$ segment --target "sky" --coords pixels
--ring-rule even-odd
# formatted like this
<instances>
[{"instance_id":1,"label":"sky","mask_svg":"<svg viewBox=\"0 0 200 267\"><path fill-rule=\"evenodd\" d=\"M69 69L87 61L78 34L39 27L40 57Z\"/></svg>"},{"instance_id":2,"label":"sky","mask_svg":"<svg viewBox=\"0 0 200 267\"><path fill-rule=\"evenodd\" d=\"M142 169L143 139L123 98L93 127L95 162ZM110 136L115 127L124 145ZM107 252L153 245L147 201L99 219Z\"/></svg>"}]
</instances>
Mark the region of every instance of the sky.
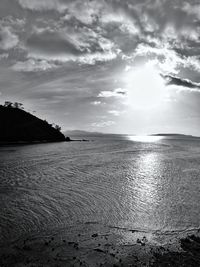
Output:
<instances>
[{"instance_id":1,"label":"sky","mask_svg":"<svg viewBox=\"0 0 200 267\"><path fill-rule=\"evenodd\" d=\"M20 102L24 104L25 109L41 118L60 125L63 131L76 129L112 133L144 134L155 133L179 133L200 135L200 0L49 0L0 0L0 104L5 101Z\"/></svg>"}]
</instances>

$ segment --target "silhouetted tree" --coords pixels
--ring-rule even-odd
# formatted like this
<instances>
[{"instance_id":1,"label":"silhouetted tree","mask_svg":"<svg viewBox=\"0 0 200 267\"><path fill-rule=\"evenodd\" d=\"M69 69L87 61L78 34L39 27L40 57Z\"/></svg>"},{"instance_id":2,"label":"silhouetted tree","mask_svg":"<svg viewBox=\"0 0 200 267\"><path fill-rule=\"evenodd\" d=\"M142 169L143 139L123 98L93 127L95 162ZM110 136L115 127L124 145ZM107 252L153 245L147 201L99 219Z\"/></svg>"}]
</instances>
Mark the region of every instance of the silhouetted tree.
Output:
<instances>
[{"instance_id":1,"label":"silhouetted tree","mask_svg":"<svg viewBox=\"0 0 200 267\"><path fill-rule=\"evenodd\" d=\"M59 125L55 125L55 129L59 131L61 131L61 127Z\"/></svg>"},{"instance_id":2,"label":"silhouetted tree","mask_svg":"<svg viewBox=\"0 0 200 267\"><path fill-rule=\"evenodd\" d=\"M65 140L66 142L70 142L71 141L70 137L66 137Z\"/></svg>"},{"instance_id":3,"label":"silhouetted tree","mask_svg":"<svg viewBox=\"0 0 200 267\"><path fill-rule=\"evenodd\" d=\"M5 101L4 106L5 107L12 107L13 105L13 103L9 101Z\"/></svg>"},{"instance_id":4,"label":"silhouetted tree","mask_svg":"<svg viewBox=\"0 0 200 267\"><path fill-rule=\"evenodd\" d=\"M18 109L22 108L23 104L18 102L15 102L13 105L14 108L18 108Z\"/></svg>"}]
</instances>

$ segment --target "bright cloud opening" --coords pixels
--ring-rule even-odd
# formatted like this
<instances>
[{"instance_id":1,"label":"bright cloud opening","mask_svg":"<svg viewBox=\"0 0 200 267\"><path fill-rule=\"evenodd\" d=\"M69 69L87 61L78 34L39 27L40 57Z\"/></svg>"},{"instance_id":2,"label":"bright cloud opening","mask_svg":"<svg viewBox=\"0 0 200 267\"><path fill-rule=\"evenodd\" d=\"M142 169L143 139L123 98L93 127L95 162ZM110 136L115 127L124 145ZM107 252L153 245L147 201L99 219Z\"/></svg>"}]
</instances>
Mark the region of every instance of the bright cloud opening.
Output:
<instances>
[{"instance_id":1,"label":"bright cloud opening","mask_svg":"<svg viewBox=\"0 0 200 267\"><path fill-rule=\"evenodd\" d=\"M162 102L165 96L166 90L165 83L159 72L154 65L150 64L146 64L146 65L135 68L129 71L128 72L126 79L127 87L127 96L128 100L127 101L129 106L139 109L150 109L156 107L158 107Z\"/></svg>"}]
</instances>

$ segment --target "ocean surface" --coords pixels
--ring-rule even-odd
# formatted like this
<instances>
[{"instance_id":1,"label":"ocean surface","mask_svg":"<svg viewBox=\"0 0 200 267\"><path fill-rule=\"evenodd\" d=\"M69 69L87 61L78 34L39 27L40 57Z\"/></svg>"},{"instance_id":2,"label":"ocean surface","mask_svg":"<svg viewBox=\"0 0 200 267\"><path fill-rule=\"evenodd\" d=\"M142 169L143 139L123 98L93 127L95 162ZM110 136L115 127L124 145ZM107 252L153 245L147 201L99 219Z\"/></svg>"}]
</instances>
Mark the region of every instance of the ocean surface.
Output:
<instances>
[{"instance_id":1,"label":"ocean surface","mask_svg":"<svg viewBox=\"0 0 200 267\"><path fill-rule=\"evenodd\" d=\"M89 137L90 142L69 142L26 145L6 146L0 148L0 230L1 242L7 241L29 233L73 225L84 224L89 222L102 224L112 227L119 227L150 232L176 232L200 228L200 141L196 139L180 139L152 137L117 136L111 135L109 136Z\"/></svg>"}]
</instances>

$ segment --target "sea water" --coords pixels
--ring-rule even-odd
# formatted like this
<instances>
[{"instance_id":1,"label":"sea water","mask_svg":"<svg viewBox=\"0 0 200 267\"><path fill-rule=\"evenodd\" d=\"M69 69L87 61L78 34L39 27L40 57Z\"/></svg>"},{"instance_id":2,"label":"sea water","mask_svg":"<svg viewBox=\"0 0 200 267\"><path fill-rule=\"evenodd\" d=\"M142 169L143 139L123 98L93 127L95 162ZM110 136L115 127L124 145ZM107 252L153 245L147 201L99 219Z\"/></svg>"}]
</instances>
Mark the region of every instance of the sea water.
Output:
<instances>
[{"instance_id":1,"label":"sea water","mask_svg":"<svg viewBox=\"0 0 200 267\"><path fill-rule=\"evenodd\" d=\"M111 227L121 227L149 232L156 231L162 232L171 231L184 231L188 229L198 229L200 225L200 143L199 139L150 138L140 138L132 136L110 136L90 137L90 142L67 142L25 145L5 146L0 148L0 233L2 242L10 240L31 232L57 228L70 225L83 224L90 222L97 223Z\"/></svg>"}]
</instances>

